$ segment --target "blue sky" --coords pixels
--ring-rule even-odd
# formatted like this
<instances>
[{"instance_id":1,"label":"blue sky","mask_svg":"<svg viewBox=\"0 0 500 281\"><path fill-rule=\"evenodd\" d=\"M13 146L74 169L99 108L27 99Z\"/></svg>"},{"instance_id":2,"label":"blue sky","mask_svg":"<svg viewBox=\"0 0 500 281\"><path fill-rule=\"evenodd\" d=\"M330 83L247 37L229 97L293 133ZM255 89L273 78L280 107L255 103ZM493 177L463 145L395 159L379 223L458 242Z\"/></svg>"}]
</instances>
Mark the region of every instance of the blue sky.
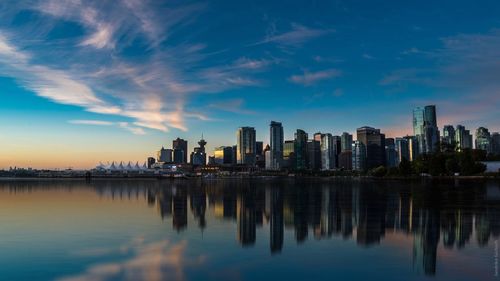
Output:
<instances>
[{"instance_id":1,"label":"blue sky","mask_svg":"<svg viewBox=\"0 0 500 281\"><path fill-rule=\"evenodd\" d=\"M473 130L484 125L494 132L500 129L500 1L427 1L210 1L206 2L121 0L111 1L56 0L50 1L26 0L22 1L3 1L0 8L0 168L17 165L40 167L90 167L99 161L142 161L161 146L170 146L172 139L178 136L188 139L192 148L203 132L210 152L215 146L234 144L237 126L255 126L258 139L268 142L268 125L270 120L283 121L287 138L292 138L294 129L301 128L312 134L317 131L339 134L366 125L380 128L390 136L411 134L411 109L416 106L437 104L438 124L463 124Z\"/></svg>"}]
</instances>

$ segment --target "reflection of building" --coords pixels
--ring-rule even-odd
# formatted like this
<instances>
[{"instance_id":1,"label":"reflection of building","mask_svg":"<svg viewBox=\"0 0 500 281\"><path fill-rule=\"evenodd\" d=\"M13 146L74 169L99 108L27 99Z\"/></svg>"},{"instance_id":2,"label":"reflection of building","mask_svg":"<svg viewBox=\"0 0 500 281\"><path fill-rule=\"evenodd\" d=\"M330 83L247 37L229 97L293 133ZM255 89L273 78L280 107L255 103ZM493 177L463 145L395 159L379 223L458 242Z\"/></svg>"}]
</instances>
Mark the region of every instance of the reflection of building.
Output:
<instances>
[{"instance_id":1,"label":"reflection of building","mask_svg":"<svg viewBox=\"0 0 500 281\"><path fill-rule=\"evenodd\" d=\"M237 132L237 163L251 166L255 165L256 159L256 130L252 127L240 127Z\"/></svg>"},{"instance_id":2,"label":"reflection of building","mask_svg":"<svg viewBox=\"0 0 500 281\"><path fill-rule=\"evenodd\" d=\"M440 221L439 210L420 210L414 213L414 218L412 219L415 223L414 245L413 248L413 263L414 269L418 272L422 271L427 275L435 275L436 269L436 264L437 246L439 241L440 231L439 225Z\"/></svg>"},{"instance_id":3,"label":"reflection of building","mask_svg":"<svg viewBox=\"0 0 500 281\"><path fill-rule=\"evenodd\" d=\"M283 205L283 196L282 192L277 186L271 189L271 197L270 204L271 202L270 211L270 249L272 253L280 252L283 246L284 228Z\"/></svg>"},{"instance_id":4,"label":"reflection of building","mask_svg":"<svg viewBox=\"0 0 500 281\"><path fill-rule=\"evenodd\" d=\"M173 199L173 218L172 225L173 223L173 228L177 230L177 231L182 230L187 227L187 212L188 208L187 203L187 191L184 189L177 189L174 194Z\"/></svg>"},{"instance_id":5,"label":"reflection of building","mask_svg":"<svg viewBox=\"0 0 500 281\"><path fill-rule=\"evenodd\" d=\"M242 246L249 246L254 244L256 240L256 216L255 203L253 199L249 193L252 193L248 191L240 195L239 207L238 220L238 239Z\"/></svg>"}]
</instances>

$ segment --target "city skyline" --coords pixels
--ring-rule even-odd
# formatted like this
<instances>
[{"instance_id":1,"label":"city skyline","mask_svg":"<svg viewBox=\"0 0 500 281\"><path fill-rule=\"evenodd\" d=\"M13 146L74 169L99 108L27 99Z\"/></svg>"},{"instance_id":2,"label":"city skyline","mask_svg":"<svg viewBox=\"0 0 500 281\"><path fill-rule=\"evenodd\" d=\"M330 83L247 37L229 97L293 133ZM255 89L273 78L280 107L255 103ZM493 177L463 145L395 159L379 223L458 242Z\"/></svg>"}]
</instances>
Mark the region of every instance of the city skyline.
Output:
<instances>
[{"instance_id":1,"label":"city skyline","mask_svg":"<svg viewBox=\"0 0 500 281\"><path fill-rule=\"evenodd\" d=\"M283 124L285 141L293 139L296 129L302 129L311 136L318 131L340 136L345 131L355 136L357 127L372 126L391 138L413 135L412 112L416 107L435 103L437 110L437 127L442 133L444 125L462 125L473 134L480 127L487 127L491 133L500 131L499 90L500 25L496 17L500 10L500 4L492 0L479 5L458 1L447 4L400 3L390 0L382 4L336 1L328 3L291 1L285 6L271 2L252 7L250 2L178 2L174 3L130 1L117 2L87 1L11 1L0 5L0 169L12 166L43 168L92 168L100 161L122 160L142 163L159 149L178 137L187 140L190 155L203 133L209 156L215 147L235 144L235 131L242 126L255 127L256 140L269 143L269 121L275 120Z\"/></svg>"}]
</instances>

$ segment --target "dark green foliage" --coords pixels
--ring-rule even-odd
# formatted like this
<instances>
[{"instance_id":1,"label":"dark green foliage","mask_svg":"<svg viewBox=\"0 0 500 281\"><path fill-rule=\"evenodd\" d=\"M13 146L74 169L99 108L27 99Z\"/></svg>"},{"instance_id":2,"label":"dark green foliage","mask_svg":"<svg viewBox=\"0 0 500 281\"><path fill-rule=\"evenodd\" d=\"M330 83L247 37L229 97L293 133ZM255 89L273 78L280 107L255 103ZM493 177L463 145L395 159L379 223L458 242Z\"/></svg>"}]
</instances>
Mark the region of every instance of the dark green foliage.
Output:
<instances>
[{"instance_id":1,"label":"dark green foliage","mask_svg":"<svg viewBox=\"0 0 500 281\"><path fill-rule=\"evenodd\" d=\"M373 169L368 173L372 176L377 177L384 177L387 173L388 172L386 167L382 166L380 166Z\"/></svg>"}]
</instances>

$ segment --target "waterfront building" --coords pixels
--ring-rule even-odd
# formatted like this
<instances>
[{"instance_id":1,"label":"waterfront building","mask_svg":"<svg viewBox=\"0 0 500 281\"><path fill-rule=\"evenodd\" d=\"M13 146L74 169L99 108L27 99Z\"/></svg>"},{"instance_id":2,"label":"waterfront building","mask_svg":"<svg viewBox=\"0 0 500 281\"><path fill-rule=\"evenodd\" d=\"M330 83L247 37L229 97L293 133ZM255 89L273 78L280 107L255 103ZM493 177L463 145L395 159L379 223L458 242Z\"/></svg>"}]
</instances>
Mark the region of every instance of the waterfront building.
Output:
<instances>
[{"instance_id":1,"label":"waterfront building","mask_svg":"<svg viewBox=\"0 0 500 281\"><path fill-rule=\"evenodd\" d=\"M256 141L256 149L255 164L259 167L264 168L265 166L265 158L264 151L265 153L263 142L261 141Z\"/></svg>"},{"instance_id":2,"label":"waterfront building","mask_svg":"<svg viewBox=\"0 0 500 281\"><path fill-rule=\"evenodd\" d=\"M307 168L311 169L312 170L317 170L321 169L321 158L320 141L319 141L312 139L313 140L308 140L307 145Z\"/></svg>"},{"instance_id":3,"label":"waterfront building","mask_svg":"<svg viewBox=\"0 0 500 281\"><path fill-rule=\"evenodd\" d=\"M413 125L414 135L416 138L418 146L418 154L431 153L438 151L439 147L439 130L437 126L436 108L435 105L429 105L424 107L418 107L413 110Z\"/></svg>"},{"instance_id":4,"label":"waterfront building","mask_svg":"<svg viewBox=\"0 0 500 281\"><path fill-rule=\"evenodd\" d=\"M451 145L455 145L455 130L453 126L451 125L445 125L443 129L443 135L442 140L444 144Z\"/></svg>"},{"instance_id":5,"label":"waterfront building","mask_svg":"<svg viewBox=\"0 0 500 281\"><path fill-rule=\"evenodd\" d=\"M283 157L284 143L284 138L283 127L280 122L271 121L270 126L270 142L269 165L269 169L276 170L282 168ZM266 163L268 160L267 155L266 157Z\"/></svg>"},{"instance_id":6,"label":"waterfront building","mask_svg":"<svg viewBox=\"0 0 500 281\"><path fill-rule=\"evenodd\" d=\"M400 138L400 137L395 139L395 146L397 161L397 166L404 159L411 161L410 150L409 143L407 138Z\"/></svg>"},{"instance_id":7,"label":"waterfront building","mask_svg":"<svg viewBox=\"0 0 500 281\"><path fill-rule=\"evenodd\" d=\"M366 152L366 164L365 168L370 169L375 168L379 166L385 165L385 134L381 133L379 129L377 129L370 127L366 126L357 129L357 140L363 144ZM353 153L353 160L354 158L354 151ZM353 165L354 168L354 162Z\"/></svg>"},{"instance_id":8,"label":"waterfront building","mask_svg":"<svg viewBox=\"0 0 500 281\"><path fill-rule=\"evenodd\" d=\"M495 154L500 155L500 133L496 132L495 132L491 134L492 148L492 153Z\"/></svg>"},{"instance_id":9,"label":"waterfront building","mask_svg":"<svg viewBox=\"0 0 500 281\"><path fill-rule=\"evenodd\" d=\"M256 162L256 130L252 127L240 127L237 132L237 164L241 164L245 165L254 166Z\"/></svg>"},{"instance_id":10,"label":"waterfront building","mask_svg":"<svg viewBox=\"0 0 500 281\"><path fill-rule=\"evenodd\" d=\"M190 161L192 165L199 166L205 166L206 164L206 156L205 145L208 143L203 139L203 135L201 139L198 143L200 147L195 147L193 152L191 154Z\"/></svg>"},{"instance_id":11,"label":"waterfront building","mask_svg":"<svg viewBox=\"0 0 500 281\"><path fill-rule=\"evenodd\" d=\"M233 163L233 150L232 146L221 146L214 149L214 164L223 165L232 165Z\"/></svg>"},{"instance_id":12,"label":"waterfront building","mask_svg":"<svg viewBox=\"0 0 500 281\"><path fill-rule=\"evenodd\" d=\"M288 140L284 142L283 159L283 167L286 167L291 169L295 169L295 141L293 140Z\"/></svg>"},{"instance_id":13,"label":"waterfront building","mask_svg":"<svg viewBox=\"0 0 500 281\"><path fill-rule=\"evenodd\" d=\"M187 163L188 147L188 141L180 138L178 138L174 140L173 139L172 148L174 151L174 159L173 159L175 163L183 164ZM177 156L178 158L175 157Z\"/></svg>"},{"instance_id":14,"label":"waterfront building","mask_svg":"<svg viewBox=\"0 0 500 281\"><path fill-rule=\"evenodd\" d=\"M339 164L339 159L341 151L341 137L339 136L334 136L336 135L332 136L333 140L333 144L334 156L335 160L334 163L333 168L338 168Z\"/></svg>"},{"instance_id":15,"label":"waterfront building","mask_svg":"<svg viewBox=\"0 0 500 281\"><path fill-rule=\"evenodd\" d=\"M346 132L343 132L341 136L341 152L346 151L351 151L352 147L353 137L352 135Z\"/></svg>"},{"instance_id":16,"label":"waterfront building","mask_svg":"<svg viewBox=\"0 0 500 281\"><path fill-rule=\"evenodd\" d=\"M475 148L478 149L486 151L488 153L492 153L492 147L491 136L488 129L483 127L479 127L476 131Z\"/></svg>"},{"instance_id":17,"label":"waterfront building","mask_svg":"<svg viewBox=\"0 0 500 281\"><path fill-rule=\"evenodd\" d=\"M157 153L157 158L155 159L159 162L170 163L174 162L172 160L172 149L165 149L163 146Z\"/></svg>"},{"instance_id":18,"label":"waterfront building","mask_svg":"<svg viewBox=\"0 0 500 281\"><path fill-rule=\"evenodd\" d=\"M321 138L321 169L324 170L330 170L335 168L335 155L334 140L333 136L329 133L325 134L323 134Z\"/></svg>"},{"instance_id":19,"label":"waterfront building","mask_svg":"<svg viewBox=\"0 0 500 281\"><path fill-rule=\"evenodd\" d=\"M155 164L156 161L154 157L148 157L147 160L147 168L150 169L152 168L153 164ZM114 164L113 165L114 167Z\"/></svg>"},{"instance_id":20,"label":"waterfront building","mask_svg":"<svg viewBox=\"0 0 500 281\"><path fill-rule=\"evenodd\" d=\"M394 138L386 138L385 141L386 162L386 167L396 167L399 163L398 155L396 150L396 146Z\"/></svg>"},{"instance_id":21,"label":"waterfront building","mask_svg":"<svg viewBox=\"0 0 500 281\"><path fill-rule=\"evenodd\" d=\"M306 132L300 129L296 129L294 147L295 155L296 167L294 167L298 170L303 170L307 168L307 146L308 136Z\"/></svg>"},{"instance_id":22,"label":"waterfront building","mask_svg":"<svg viewBox=\"0 0 500 281\"><path fill-rule=\"evenodd\" d=\"M462 125L457 125L455 132L455 139L457 147L458 150L461 151L465 149L472 149L472 135L471 135L469 130L465 130L467 129Z\"/></svg>"},{"instance_id":23,"label":"waterfront building","mask_svg":"<svg viewBox=\"0 0 500 281\"><path fill-rule=\"evenodd\" d=\"M360 141L357 140L353 142L351 152L352 150L352 170L357 171L365 171L366 169L366 148L364 144Z\"/></svg>"},{"instance_id":24,"label":"waterfront building","mask_svg":"<svg viewBox=\"0 0 500 281\"><path fill-rule=\"evenodd\" d=\"M351 170L352 168L352 135L346 132L343 132L341 136L341 151L339 156L339 160L338 167L342 169Z\"/></svg>"}]
</instances>

